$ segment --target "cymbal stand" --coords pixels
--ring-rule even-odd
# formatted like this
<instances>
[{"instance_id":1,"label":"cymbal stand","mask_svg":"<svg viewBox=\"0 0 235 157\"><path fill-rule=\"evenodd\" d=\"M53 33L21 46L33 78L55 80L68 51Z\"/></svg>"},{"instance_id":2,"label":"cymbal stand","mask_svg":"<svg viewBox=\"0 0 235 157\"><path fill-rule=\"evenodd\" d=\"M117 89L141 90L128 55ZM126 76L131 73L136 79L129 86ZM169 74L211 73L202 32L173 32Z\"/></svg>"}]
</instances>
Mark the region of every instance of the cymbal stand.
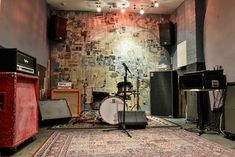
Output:
<instances>
[{"instance_id":1,"label":"cymbal stand","mask_svg":"<svg viewBox=\"0 0 235 157\"><path fill-rule=\"evenodd\" d=\"M137 74L136 87L137 88L136 91L137 100L136 103L131 109L132 111L135 107L136 106L137 111L139 111L139 109L142 110L139 104L139 97L140 93L139 90L140 84L140 80L138 79L140 79L139 75L139 71L137 69Z\"/></svg>"}]
</instances>

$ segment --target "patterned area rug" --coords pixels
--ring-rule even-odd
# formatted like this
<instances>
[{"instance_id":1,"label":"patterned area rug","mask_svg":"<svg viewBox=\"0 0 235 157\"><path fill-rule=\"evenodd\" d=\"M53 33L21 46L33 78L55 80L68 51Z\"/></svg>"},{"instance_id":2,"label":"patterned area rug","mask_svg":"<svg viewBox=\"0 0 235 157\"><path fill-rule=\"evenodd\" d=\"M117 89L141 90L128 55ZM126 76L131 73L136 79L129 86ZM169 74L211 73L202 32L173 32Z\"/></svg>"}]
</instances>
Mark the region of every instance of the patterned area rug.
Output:
<instances>
[{"instance_id":1,"label":"patterned area rug","mask_svg":"<svg viewBox=\"0 0 235 157\"><path fill-rule=\"evenodd\" d=\"M235 156L235 151L231 149L225 148L223 146L210 142L203 138L194 134L178 128L173 127L171 128L149 128L138 130L130 130L129 133L133 136L130 138L124 133L120 130L105 132L99 129L95 130L65 130L55 131L47 141L34 155L34 157L46 157L44 156L56 157L60 156L67 157L190 157L231 157Z\"/></svg>"},{"instance_id":2,"label":"patterned area rug","mask_svg":"<svg viewBox=\"0 0 235 157\"><path fill-rule=\"evenodd\" d=\"M111 125L99 120L95 120L91 119L92 120L86 119L84 119L80 121L75 121L75 119L74 119L69 122L69 123L61 125L56 125L50 128L53 129L99 129L112 128L116 128L119 126L117 125ZM164 127L176 127L179 126L173 123L158 117L151 116L147 116L147 124L148 122L147 128Z\"/></svg>"}]
</instances>

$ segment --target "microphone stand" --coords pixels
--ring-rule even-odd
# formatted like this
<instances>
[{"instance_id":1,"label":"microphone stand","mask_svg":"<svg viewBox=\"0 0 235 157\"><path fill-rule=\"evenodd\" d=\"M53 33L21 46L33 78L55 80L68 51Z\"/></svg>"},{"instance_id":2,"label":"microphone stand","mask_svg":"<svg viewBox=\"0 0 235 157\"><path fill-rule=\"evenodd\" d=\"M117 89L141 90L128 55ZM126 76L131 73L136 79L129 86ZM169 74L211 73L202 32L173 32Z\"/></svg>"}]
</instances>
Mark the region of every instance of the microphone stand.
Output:
<instances>
[{"instance_id":1,"label":"microphone stand","mask_svg":"<svg viewBox=\"0 0 235 157\"><path fill-rule=\"evenodd\" d=\"M122 132L126 133L128 136L128 137L132 138L132 137L126 129L125 118L125 113L126 107L125 109L126 103L126 92L127 78L127 71L130 72L128 68L124 63L123 65L125 68L124 83L124 88L123 103L124 104L123 107L122 121L121 126ZM111 130L102 130L105 131L113 131Z\"/></svg>"},{"instance_id":2,"label":"microphone stand","mask_svg":"<svg viewBox=\"0 0 235 157\"><path fill-rule=\"evenodd\" d=\"M125 67L124 83L124 89L123 104L124 104L123 109L123 118L122 116L123 119L122 124L122 128L123 130L122 131L127 134L130 138L132 137L128 132L126 129L125 118L125 113L126 99L126 92L127 78L127 72L128 70L126 66Z\"/></svg>"}]
</instances>

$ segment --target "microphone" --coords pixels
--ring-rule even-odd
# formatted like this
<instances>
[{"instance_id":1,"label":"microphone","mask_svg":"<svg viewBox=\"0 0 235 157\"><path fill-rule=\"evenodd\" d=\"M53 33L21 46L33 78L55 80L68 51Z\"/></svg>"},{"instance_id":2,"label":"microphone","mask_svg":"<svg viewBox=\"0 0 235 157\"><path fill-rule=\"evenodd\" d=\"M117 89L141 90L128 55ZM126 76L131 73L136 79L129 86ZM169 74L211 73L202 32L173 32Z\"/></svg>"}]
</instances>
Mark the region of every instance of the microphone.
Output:
<instances>
[{"instance_id":1,"label":"microphone","mask_svg":"<svg viewBox=\"0 0 235 157\"><path fill-rule=\"evenodd\" d=\"M122 64L129 73L131 74L131 73L127 65L123 62Z\"/></svg>"}]
</instances>

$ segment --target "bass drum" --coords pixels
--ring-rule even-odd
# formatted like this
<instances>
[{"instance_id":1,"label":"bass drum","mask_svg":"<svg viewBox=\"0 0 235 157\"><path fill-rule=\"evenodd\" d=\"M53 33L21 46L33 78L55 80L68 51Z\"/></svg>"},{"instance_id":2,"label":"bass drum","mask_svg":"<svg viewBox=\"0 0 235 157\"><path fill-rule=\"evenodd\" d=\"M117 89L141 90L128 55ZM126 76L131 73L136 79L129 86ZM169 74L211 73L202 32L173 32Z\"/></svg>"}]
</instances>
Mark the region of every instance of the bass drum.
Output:
<instances>
[{"instance_id":1,"label":"bass drum","mask_svg":"<svg viewBox=\"0 0 235 157\"><path fill-rule=\"evenodd\" d=\"M102 101L100 108L100 114L102 118L105 122L113 125L118 124L118 111L123 111L123 100L121 98L113 96L106 98Z\"/></svg>"}]
</instances>

